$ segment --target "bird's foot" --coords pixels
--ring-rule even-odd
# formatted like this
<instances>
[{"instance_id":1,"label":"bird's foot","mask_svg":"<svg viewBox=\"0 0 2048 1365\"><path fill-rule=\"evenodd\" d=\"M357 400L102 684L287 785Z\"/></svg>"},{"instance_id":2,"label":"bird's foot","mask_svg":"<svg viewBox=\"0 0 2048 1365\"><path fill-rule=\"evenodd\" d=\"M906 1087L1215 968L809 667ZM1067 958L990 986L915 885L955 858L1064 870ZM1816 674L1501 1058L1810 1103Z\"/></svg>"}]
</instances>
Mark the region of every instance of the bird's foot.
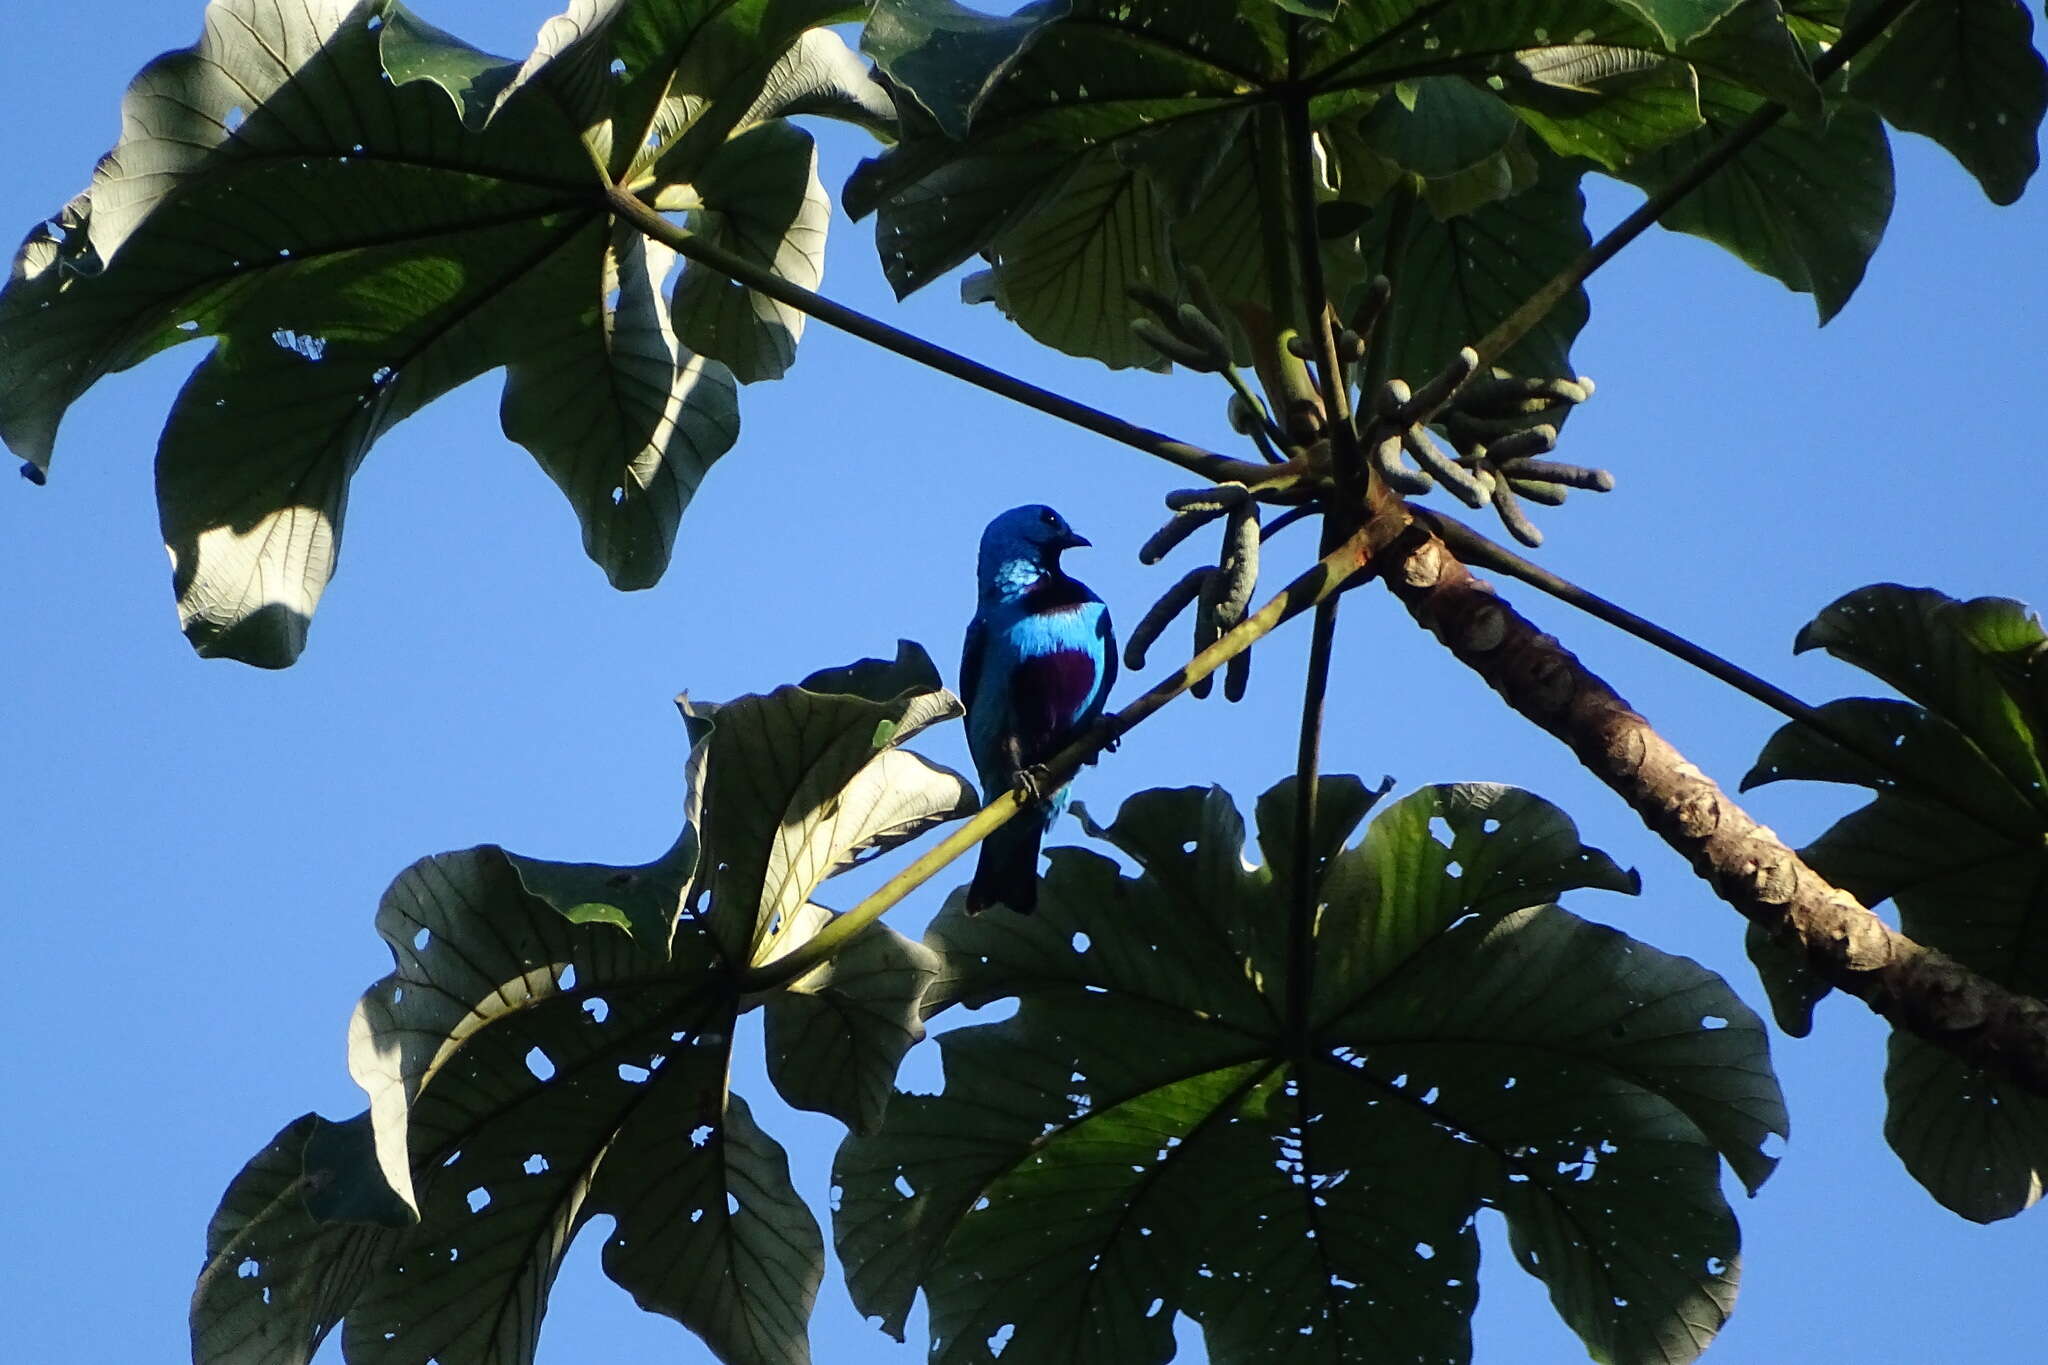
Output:
<instances>
[{"instance_id":1,"label":"bird's foot","mask_svg":"<svg viewBox=\"0 0 2048 1365\"><path fill-rule=\"evenodd\" d=\"M1121 738L1114 725L1117 718L1113 715L1104 717L1099 723L1105 733L1100 752L1114 754L1120 749Z\"/></svg>"},{"instance_id":2,"label":"bird's foot","mask_svg":"<svg viewBox=\"0 0 2048 1365\"><path fill-rule=\"evenodd\" d=\"M1028 806L1043 801L1049 777L1046 765L1037 764L1019 770L1012 782L1021 802Z\"/></svg>"}]
</instances>

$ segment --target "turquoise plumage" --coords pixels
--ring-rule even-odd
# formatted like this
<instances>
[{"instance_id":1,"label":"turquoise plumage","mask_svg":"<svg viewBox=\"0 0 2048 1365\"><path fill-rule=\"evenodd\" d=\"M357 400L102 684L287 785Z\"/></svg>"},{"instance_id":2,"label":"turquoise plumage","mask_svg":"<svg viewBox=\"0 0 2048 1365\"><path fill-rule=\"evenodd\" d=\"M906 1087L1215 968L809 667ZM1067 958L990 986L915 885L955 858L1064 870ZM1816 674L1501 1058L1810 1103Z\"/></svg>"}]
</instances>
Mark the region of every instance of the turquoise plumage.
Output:
<instances>
[{"instance_id":1,"label":"turquoise plumage","mask_svg":"<svg viewBox=\"0 0 2048 1365\"><path fill-rule=\"evenodd\" d=\"M1089 545L1051 507L1035 504L1004 511L987 526L978 549L978 608L967 629L960 675L970 750L987 800L1015 786L1020 774L1049 760L1099 718L1116 675L1116 653L1109 613L1098 596L1059 567L1062 550ZM1027 914L1036 906L1038 849L1043 835L1066 804L1067 786L1047 795L1038 810L1023 812L984 841L966 905L970 914L997 903Z\"/></svg>"}]
</instances>

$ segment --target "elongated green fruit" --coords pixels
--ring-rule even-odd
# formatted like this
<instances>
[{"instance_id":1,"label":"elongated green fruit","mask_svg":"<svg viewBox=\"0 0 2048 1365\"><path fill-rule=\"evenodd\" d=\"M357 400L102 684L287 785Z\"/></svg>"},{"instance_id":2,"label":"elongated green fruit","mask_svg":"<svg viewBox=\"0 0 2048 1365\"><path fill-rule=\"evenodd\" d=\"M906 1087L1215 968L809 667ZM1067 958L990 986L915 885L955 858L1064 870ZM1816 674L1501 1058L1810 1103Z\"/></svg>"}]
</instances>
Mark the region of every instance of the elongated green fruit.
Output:
<instances>
[{"instance_id":1,"label":"elongated green fruit","mask_svg":"<svg viewBox=\"0 0 2048 1365\"><path fill-rule=\"evenodd\" d=\"M1526 415L1506 418L1476 417L1461 407L1454 406L1441 414L1438 419L1453 442L1463 451L1477 445L1496 441L1528 428L1530 418Z\"/></svg>"},{"instance_id":2,"label":"elongated green fruit","mask_svg":"<svg viewBox=\"0 0 2048 1365\"><path fill-rule=\"evenodd\" d=\"M1124 659L1126 666L1134 671L1144 668L1147 651L1177 615L1196 599L1205 579L1216 571L1211 566L1203 566L1188 572L1162 595L1140 621L1125 644Z\"/></svg>"},{"instance_id":3,"label":"elongated green fruit","mask_svg":"<svg viewBox=\"0 0 2048 1365\"><path fill-rule=\"evenodd\" d=\"M1516 494L1533 502L1548 506L1561 506L1567 501L1567 488L1558 483L1506 475L1506 484Z\"/></svg>"},{"instance_id":4,"label":"elongated green fruit","mask_svg":"<svg viewBox=\"0 0 2048 1365\"><path fill-rule=\"evenodd\" d=\"M1408 409L1412 396L1409 385L1403 379L1393 378L1387 380L1374 398L1375 410L1381 417L1397 418Z\"/></svg>"},{"instance_id":5,"label":"elongated green fruit","mask_svg":"<svg viewBox=\"0 0 2048 1365\"><path fill-rule=\"evenodd\" d=\"M1164 502L1169 509L1177 512L1186 511L1220 512L1237 508L1250 499L1250 490L1246 485L1232 481L1203 488L1172 491L1165 495Z\"/></svg>"},{"instance_id":6,"label":"elongated green fruit","mask_svg":"<svg viewBox=\"0 0 2048 1365\"><path fill-rule=\"evenodd\" d=\"M1182 273L1188 292L1194 304L1227 338L1231 333L1229 322L1233 315L1216 296L1204 271L1197 267L1187 267ZM1226 342L1225 353L1234 356L1235 348Z\"/></svg>"},{"instance_id":7,"label":"elongated green fruit","mask_svg":"<svg viewBox=\"0 0 2048 1365\"><path fill-rule=\"evenodd\" d=\"M1212 368L1219 372L1233 363L1232 348L1229 341L1214 321L1195 304L1181 304L1177 311L1178 331L1189 343L1205 351L1212 361Z\"/></svg>"},{"instance_id":8,"label":"elongated green fruit","mask_svg":"<svg viewBox=\"0 0 2048 1365\"><path fill-rule=\"evenodd\" d=\"M1181 542L1202 526L1224 514L1227 508L1219 504L1206 508L1176 513L1140 547L1138 554L1141 564L1156 564Z\"/></svg>"},{"instance_id":9,"label":"elongated green fruit","mask_svg":"<svg viewBox=\"0 0 2048 1365\"><path fill-rule=\"evenodd\" d=\"M1265 414L1241 394L1233 393L1226 412L1228 422L1232 429L1240 435L1252 435L1263 431L1266 421Z\"/></svg>"},{"instance_id":10,"label":"elongated green fruit","mask_svg":"<svg viewBox=\"0 0 2048 1365\"><path fill-rule=\"evenodd\" d=\"M1592 381L1555 378L1526 378L1497 371L1491 375L1475 378L1460 392L1458 406L1475 417L1499 419L1533 415L1561 405L1575 405L1586 401L1592 393Z\"/></svg>"},{"instance_id":11,"label":"elongated green fruit","mask_svg":"<svg viewBox=\"0 0 2048 1365\"><path fill-rule=\"evenodd\" d=\"M1543 535L1528 518L1508 481L1502 480L1495 489L1494 506L1504 526L1515 539L1532 548L1539 547L1543 542Z\"/></svg>"},{"instance_id":12,"label":"elongated green fruit","mask_svg":"<svg viewBox=\"0 0 2048 1365\"><path fill-rule=\"evenodd\" d=\"M1220 581L1217 592L1216 609L1219 628L1226 631L1242 620L1256 589L1261 541L1259 507L1254 501L1233 509L1226 527L1223 550L1217 568Z\"/></svg>"},{"instance_id":13,"label":"elongated green fruit","mask_svg":"<svg viewBox=\"0 0 2048 1365\"><path fill-rule=\"evenodd\" d=\"M1614 477L1609 471L1556 462L1532 459L1517 459L1498 462L1498 468L1514 478L1541 481L1597 492L1611 492L1615 486Z\"/></svg>"},{"instance_id":14,"label":"elongated green fruit","mask_svg":"<svg viewBox=\"0 0 2048 1365\"><path fill-rule=\"evenodd\" d=\"M1391 297L1391 283L1388 277L1382 274L1374 277L1369 283L1359 305L1354 311L1348 323L1348 329L1363 339L1369 339Z\"/></svg>"},{"instance_id":15,"label":"elongated green fruit","mask_svg":"<svg viewBox=\"0 0 2048 1365\"><path fill-rule=\"evenodd\" d=\"M1414 421L1426 420L1454 398L1465 383L1476 371L1479 359L1476 351L1466 346L1445 367L1416 390L1407 409Z\"/></svg>"},{"instance_id":16,"label":"elongated green fruit","mask_svg":"<svg viewBox=\"0 0 2048 1365\"><path fill-rule=\"evenodd\" d=\"M1169 330L1161 322L1149 317L1138 317L1128 323L1131 333L1170 362L1201 372L1213 372L1221 368L1209 352L1186 341Z\"/></svg>"},{"instance_id":17,"label":"elongated green fruit","mask_svg":"<svg viewBox=\"0 0 2048 1365\"><path fill-rule=\"evenodd\" d=\"M1126 287L1127 296L1153 314L1163 323L1170 323L1174 317L1176 306L1174 300L1160 290L1144 284L1134 284Z\"/></svg>"},{"instance_id":18,"label":"elongated green fruit","mask_svg":"<svg viewBox=\"0 0 2048 1365\"><path fill-rule=\"evenodd\" d=\"M1437 478L1469 507L1482 508L1488 500L1488 488L1438 447L1425 428L1414 426L1403 432L1402 443L1423 469Z\"/></svg>"},{"instance_id":19,"label":"elongated green fruit","mask_svg":"<svg viewBox=\"0 0 2048 1365\"><path fill-rule=\"evenodd\" d=\"M1411 469L1400 461L1405 439L1402 430L1394 428L1373 445L1369 453L1370 461L1390 488L1402 493L1421 494L1429 492L1435 484L1427 473Z\"/></svg>"},{"instance_id":20,"label":"elongated green fruit","mask_svg":"<svg viewBox=\"0 0 2048 1365\"><path fill-rule=\"evenodd\" d=\"M1199 655L1220 637L1215 611L1221 575L1212 568L1204 572L1197 598L1197 605L1194 614L1194 654ZM1213 674L1204 677L1189 686L1189 692L1198 699L1205 699L1213 689Z\"/></svg>"},{"instance_id":21,"label":"elongated green fruit","mask_svg":"<svg viewBox=\"0 0 2048 1365\"><path fill-rule=\"evenodd\" d=\"M1224 693L1226 700L1234 703L1242 701L1247 690L1252 652L1247 650L1232 657L1226 664L1224 678Z\"/></svg>"},{"instance_id":22,"label":"elongated green fruit","mask_svg":"<svg viewBox=\"0 0 2048 1365\"><path fill-rule=\"evenodd\" d=\"M1556 447L1557 429L1548 423L1522 429L1499 438L1490 444L1487 458L1496 465L1503 465L1509 461L1549 452Z\"/></svg>"}]
</instances>

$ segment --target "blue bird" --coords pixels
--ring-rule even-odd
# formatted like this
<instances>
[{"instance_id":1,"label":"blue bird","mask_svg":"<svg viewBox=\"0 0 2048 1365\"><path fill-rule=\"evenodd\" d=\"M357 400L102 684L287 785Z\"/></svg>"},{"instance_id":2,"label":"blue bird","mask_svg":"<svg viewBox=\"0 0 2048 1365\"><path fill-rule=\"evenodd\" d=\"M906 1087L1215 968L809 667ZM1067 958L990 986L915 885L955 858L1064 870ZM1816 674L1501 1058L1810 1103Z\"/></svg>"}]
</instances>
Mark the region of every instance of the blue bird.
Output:
<instances>
[{"instance_id":1,"label":"blue bird","mask_svg":"<svg viewBox=\"0 0 2048 1365\"><path fill-rule=\"evenodd\" d=\"M1029 774L1097 722L1116 674L1116 652L1108 611L1096 593L1060 569L1059 556L1064 549L1089 546L1052 507L1035 504L1011 508L989 523L978 547L978 607L966 631L960 679L967 711L968 745L987 800L1031 779ZM970 914L997 903L1028 914L1036 905L1038 853L1043 835L1067 803L1065 785L994 832L984 841L966 904Z\"/></svg>"}]
</instances>

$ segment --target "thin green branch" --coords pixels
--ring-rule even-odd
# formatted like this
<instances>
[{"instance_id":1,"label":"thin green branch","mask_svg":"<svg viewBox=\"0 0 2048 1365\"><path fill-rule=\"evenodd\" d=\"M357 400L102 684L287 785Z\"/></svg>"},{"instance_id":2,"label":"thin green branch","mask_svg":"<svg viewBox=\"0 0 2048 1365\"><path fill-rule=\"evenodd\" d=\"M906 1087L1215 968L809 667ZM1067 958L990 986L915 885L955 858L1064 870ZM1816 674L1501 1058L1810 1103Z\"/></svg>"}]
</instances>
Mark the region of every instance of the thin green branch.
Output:
<instances>
[{"instance_id":1,"label":"thin green branch","mask_svg":"<svg viewBox=\"0 0 2048 1365\"><path fill-rule=\"evenodd\" d=\"M1337 482L1346 506L1362 506L1365 484L1364 461L1353 422L1343 364L1338 356L1332 306L1327 290L1315 220L1315 196L1312 176L1313 136L1305 100L1290 100L1282 106L1286 163L1296 234L1296 253L1305 314L1317 360L1318 379Z\"/></svg>"},{"instance_id":2,"label":"thin green branch","mask_svg":"<svg viewBox=\"0 0 2048 1365\"><path fill-rule=\"evenodd\" d=\"M1293 895L1288 908L1288 959L1286 1029L1292 1045L1304 1059L1308 1052L1309 1004L1312 996L1314 960L1313 948L1318 879L1314 853L1319 800L1320 745L1339 601L1335 596L1317 604L1302 705L1297 755L1295 827L1291 873Z\"/></svg>"},{"instance_id":3,"label":"thin green branch","mask_svg":"<svg viewBox=\"0 0 2048 1365\"><path fill-rule=\"evenodd\" d=\"M1369 572L1374 561L1362 529L1287 585L1258 610L1117 713L1105 717L1092 732L1071 744L1045 765L1045 785L1049 790L1064 784L1083 766L1197 681L1207 677L1277 627L1322 602ZM824 926L817 935L784 956L750 969L740 985L747 994L771 990L796 980L825 961L897 903L1022 810L1019 794L1013 789L996 798L857 905Z\"/></svg>"},{"instance_id":4,"label":"thin green branch","mask_svg":"<svg viewBox=\"0 0 2048 1365\"><path fill-rule=\"evenodd\" d=\"M1476 345L1481 369L1494 364L1544 318L1552 308L1626 246L1776 124L1788 111L1785 105L1773 101L1760 107L1732 132L1701 154L1680 176L1655 194L1541 287ZM1918 0L1884 0L1874 10L1842 32L1840 39L1814 62L1811 69L1815 82L1825 82L1893 23Z\"/></svg>"},{"instance_id":5,"label":"thin green branch","mask_svg":"<svg viewBox=\"0 0 2048 1365\"><path fill-rule=\"evenodd\" d=\"M1358 391L1369 408L1390 376L1391 341L1394 330L1394 310L1399 297L1402 260L1407 248L1418 193L1413 177L1408 177L1392 189L1388 222L1378 274L1388 280L1389 296L1369 337Z\"/></svg>"},{"instance_id":6,"label":"thin green branch","mask_svg":"<svg viewBox=\"0 0 2048 1365\"><path fill-rule=\"evenodd\" d=\"M1206 479L1269 485L1286 476L1289 467L1236 460L1175 439L1032 384L896 328L800 286L674 224L624 188L612 183L604 190L609 207L622 220L686 258L809 316L889 351L1019 403L1147 453Z\"/></svg>"},{"instance_id":7,"label":"thin green branch","mask_svg":"<svg viewBox=\"0 0 2048 1365\"><path fill-rule=\"evenodd\" d=\"M1284 457L1279 454L1275 446L1289 446L1288 438L1273 421L1264 402L1250 386L1235 365L1226 365L1220 372L1235 393L1248 408L1253 417L1247 432L1269 463L1284 463Z\"/></svg>"}]
</instances>

